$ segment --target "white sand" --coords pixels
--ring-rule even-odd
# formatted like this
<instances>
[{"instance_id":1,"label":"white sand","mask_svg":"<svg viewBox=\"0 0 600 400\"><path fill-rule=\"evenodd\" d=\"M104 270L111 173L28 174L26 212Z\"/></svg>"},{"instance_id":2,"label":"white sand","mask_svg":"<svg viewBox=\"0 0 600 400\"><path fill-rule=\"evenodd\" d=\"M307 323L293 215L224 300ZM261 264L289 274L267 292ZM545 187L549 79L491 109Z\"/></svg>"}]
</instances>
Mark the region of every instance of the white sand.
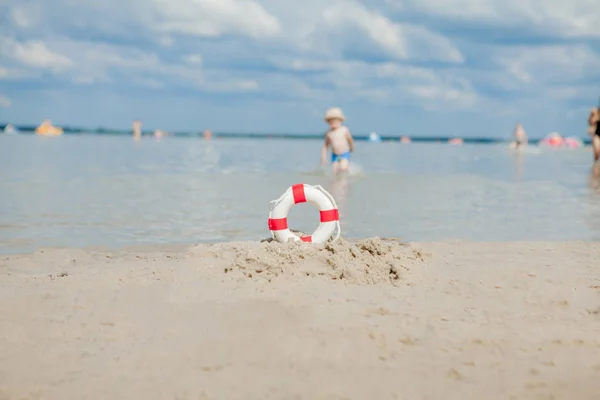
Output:
<instances>
[{"instance_id":1,"label":"white sand","mask_svg":"<svg viewBox=\"0 0 600 400\"><path fill-rule=\"evenodd\" d=\"M97 249L46 249L30 255L0 257L0 399L466 399L558 399L579 400L600 399L600 248L597 243L462 243L405 244L394 240L370 239L356 242L341 241L329 246L267 243L229 243L210 246L147 246L116 251Z\"/></svg>"}]
</instances>

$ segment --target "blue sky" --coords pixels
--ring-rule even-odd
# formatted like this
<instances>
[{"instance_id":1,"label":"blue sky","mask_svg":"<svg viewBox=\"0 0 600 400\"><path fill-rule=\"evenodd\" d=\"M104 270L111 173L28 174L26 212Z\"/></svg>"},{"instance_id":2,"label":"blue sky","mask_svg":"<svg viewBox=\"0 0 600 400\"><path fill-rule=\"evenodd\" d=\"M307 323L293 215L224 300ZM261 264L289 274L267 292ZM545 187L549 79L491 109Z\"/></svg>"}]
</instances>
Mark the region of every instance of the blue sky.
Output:
<instances>
[{"instance_id":1,"label":"blue sky","mask_svg":"<svg viewBox=\"0 0 600 400\"><path fill-rule=\"evenodd\" d=\"M532 138L555 130L567 135L585 135L587 113L600 97L600 17L597 0L375 0L371 1L325 0L5 0L0 3L0 121L31 125L49 117L55 124L128 129L135 118L142 119L145 129L267 132L321 133L325 128L322 118L328 106L341 106L348 117L347 123L352 132L397 135L509 136L516 122L522 122Z\"/></svg>"}]
</instances>

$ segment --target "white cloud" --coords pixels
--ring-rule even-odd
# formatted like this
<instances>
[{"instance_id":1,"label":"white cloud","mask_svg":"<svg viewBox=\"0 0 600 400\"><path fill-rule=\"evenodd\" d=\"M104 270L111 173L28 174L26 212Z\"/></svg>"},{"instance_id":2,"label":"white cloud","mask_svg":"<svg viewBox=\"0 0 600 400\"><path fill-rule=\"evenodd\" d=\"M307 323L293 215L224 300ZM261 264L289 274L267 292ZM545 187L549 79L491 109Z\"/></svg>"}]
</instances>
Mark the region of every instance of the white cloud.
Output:
<instances>
[{"instance_id":1,"label":"white cloud","mask_svg":"<svg viewBox=\"0 0 600 400\"><path fill-rule=\"evenodd\" d=\"M175 41L169 36L161 36L157 41L160 46L168 48L168 47L172 47L175 43Z\"/></svg>"},{"instance_id":2,"label":"white cloud","mask_svg":"<svg viewBox=\"0 0 600 400\"><path fill-rule=\"evenodd\" d=\"M465 21L472 21L478 23L501 23L507 25L524 27L560 36L564 35L572 37L600 37L600 14L597 0L573 0L569 1L555 0L479 0L475 1L467 0L413 0L395 1L391 0L390 3L409 5L414 8L435 15Z\"/></svg>"},{"instance_id":3,"label":"white cloud","mask_svg":"<svg viewBox=\"0 0 600 400\"><path fill-rule=\"evenodd\" d=\"M295 71L318 71L330 68L332 63L331 61L301 58L297 57L281 56L269 56L269 60L275 65L281 68L288 69Z\"/></svg>"},{"instance_id":4,"label":"white cloud","mask_svg":"<svg viewBox=\"0 0 600 400\"><path fill-rule=\"evenodd\" d=\"M31 0L24 6L14 0L13 10L20 25L25 25L36 4L39 9L34 12L45 15L45 20L37 23L36 28L47 26L46 31L65 32L69 29L97 29L112 36L117 35L130 39L131 35L153 37L154 41L162 46L172 48L177 45L178 36L196 36L212 38L228 35L246 36L262 41L262 45L292 51L306 51L339 56L343 50L356 46L356 38L360 38L366 48L370 46L366 41L376 46L391 57L398 59L436 60L457 63L464 61L461 52L446 38L422 26L395 22L380 12L353 0L331 0L325 4L320 0L305 0L301 6L296 2L277 0L149 0L130 0L125 3L115 0L89 0L84 3L74 3L69 0L50 0L46 2ZM70 8L69 18L64 19L56 11L66 7Z\"/></svg>"},{"instance_id":5,"label":"white cloud","mask_svg":"<svg viewBox=\"0 0 600 400\"><path fill-rule=\"evenodd\" d=\"M36 25L39 24L42 19L42 5L33 1L22 0L15 3L8 14L14 26L20 29L30 29Z\"/></svg>"},{"instance_id":6,"label":"white cloud","mask_svg":"<svg viewBox=\"0 0 600 400\"><path fill-rule=\"evenodd\" d=\"M199 86L207 92L225 93L253 92L259 89L259 83L254 80L250 80L238 79L235 78L231 79L226 79L212 80L212 79L201 82Z\"/></svg>"},{"instance_id":7,"label":"white cloud","mask_svg":"<svg viewBox=\"0 0 600 400\"><path fill-rule=\"evenodd\" d=\"M209 37L217 37L230 33L246 35L257 38L273 36L281 32L279 21L257 2L250 0L153 0L159 20L154 27L163 32L184 34Z\"/></svg>"},{"instance_id":8,"label":"white cloud","mask_svg":"<svg viewBox=\"0 0 600 400\"><path fill-rule=\"evenodd\" d=\"M560 101L572 99L576 98L580 96L582 92L581 88L576 86L562 85L551 87L545 92L545 98Z\"/></svg>"},{"instance_id":9,"label":"white cloud","mask_svg":"<svg viewBox=\"0 0 600 400\"><path fill-rule=\"evenodd\" d=\"M4 80L7 81L23 81L40 78L42 70L34 69L29 67L17 66L13 61L10 66L4 67L0 66L0 81Z\"/></svg>"},{"instance_id":10,"label":"white cloud","mask_svg":"<svg viewBox=\"0 0 600 400\"><path fill-rule=\"evenodd\" d=\"M281 21L285 35L279 39L287 44L288 48L305 55L319 55L324 58L339 58L345 53L366 54L376 52L392 59L401 60L435 60L461 64L463 58L461 52L451 41L425 27L412 24L396 22L376 9L367 7L362 3L351 0L331 0L326 3L314 0L305 0L302 6L292 10L283 3L276 4L274 0L265 0L270 9L277 10L276 14Z\"/></svg>"},{"instance_id":11,"label":"white cloud","mask_svg":"<svg viewBox=\"0 0 600 400\"><path fill-rule=\"evenodd\" d=\"M419 98L420 98L424 107L429 110L434 110L442 107L445 109L469 109L478 102L479 97L475 92L468 81L461 80L456 83L438 82L428 85L416 85L408 88L408 90Z\"/></svg>"},{"instance_id":12,"label":"white cloud","mask_svg":"<svg viewBox=\"0 0 600 400\"><path fill-rule=\"evenodd\" d=\"M162 89L166 87L167 85L162 81L157 79L147 78L137 76L133 76L135 77L132 77L132 82L139 86L154 89Z\"/></svg>"},{"instance_id":13,"label":"white cloud","mask_svg":"<svg viewBox=\"0 0 600 400\"><path fill-rule=\"evenodd\" d=\"M140 81L145 80L137 74L144 73L149 73L161 75L179 75L189 78L193 75L199 76L190 69L184 69L176 65L168 65L162 62L156 53L142 51L133 47L111 45L102 43L72 40L68 38L59 38L55 37L46 42L35 40L20 42L7 38L0 38L0 52L6 60L13 64L12 70L3 68L0 74L17 79L32 74L28 69L34 70L39 69L51 71L55 76L67 79L77 84L91 84L101 82L112 82L111 72L116 70Z\"/></svg>"},{"instance_id":14,"label":"white cloud","mask_svg":"<svg viewBox=\"0 0 600 400\"><path fill-rule=\"evenodd\" d=\"M453 72L441 73L431 68L415 67L404 65L398 62L369 63L362 61L321 61L309 59L287 58L277 58L273 60L279 67L305 71L321 71L316 86L323 84L331 85L336 89L332 92L345 99L368 99L372 102L389 104L415 101L429 108L433 108L442 105L447 109L458 108L465 108L473 105L479 97L472 85L467 79L455 76Z\"/></svg>"},{"instance_id":15,"label":"white cloud","mask_svg":"<svg viewBox=\"0 0 600 400\"><path fill-rule=\"evenodd\" d=\"M30 19L27 14L23 9L24 8L14 7L11 12L11 16L13 21L18 27L22 28L26 28L32 25Z\"/></svg>"},{"instance_id":16,"label":"white cloud","mask_svg":"<svg viewBox=\"0 0 600 400\"><path fill-rule=\"evenodd\" d=\"M350 23L352 27L356 27L374 43L384 49L390 55L397 59L430 59L460 63L464 61L462 54L448 39L421 26L395 23L388 18L376 12L371 11L356 3L344 2L329 7L323 13L326 24L340 25L346 23Z\"/></svg>"},{"instance_id":17,"label":"white cloud","mask_svg":"<svg viewBox=\"0 0 600 400\"><path fill-rule=\"evenodd\" d=\"M388 51L388 53L400 59L404 59L408 58L408 47L404 36L401 27L383 16L368 10L356 3L349 2L332 5L323 12L324 21L326 25L340 25L346 23L350 23L351 27L355 27L361 30L373 42Z\"/></svg>"},{"instance_id":18,"label":"white cloud","mask_svg":"<svg viewBox=\"0 0 600 400\"><path fill-rule=\"evenodd\" d=\"M165 73L167 69L159 58L157 54L126 46L118 46L82 41L75 41L65 38L53 40L52 45L65 54L73 54L76 61L72 70L61 75L67 79L72 79L79 83L91 84L101 82L112 82L111 71L117 71L138 81L142 81L141 73L154 73L158 74Z\"/></svg>"},{"instance_id":19,"label":"white cloud","mask_svg":"<svg viewBox=\"0 0 600 400\"><path fill-rule=\"evenodd\" d=\"M404 25L405 36L409 38L409 58L420 60L434 60L455 63L463 63L465 60L460 50L453 45L450 40L443 36L421 26L409 25Z\"/></svg>"},{"instance_id":20,"label":"white cloud","mask_svg":"<svg viewBox=\"0 0 600 400\"><path fill-rule=\"evenodd\" d=\"M8 37L0 37L0 53L8 60L16 60L27 66L37 68L54 70L55 71L62 71L73 66L73 61L63 55L48 48L44 42L39 40L31 40L23 42L18 42Z\"/></svg>"},{"instance_id":21,"label":"white cloud","mask_svg":"<svg viewBox=\"0 0 600 400\"><path fill-rule=\"evenodd\" d=\"M73 54L74 62L70 64L70 69L66 70L59 68L55 65L51 65L54 73L57 77L68 80L78 85L89 85L97 83L109 83L113 82L111 75L112 70L118 70L120 74L128 77L127 83L149 88L160 89L166 87L165 80L171 85L181 85L189 88L193 87L208 92L251 92L259 89L259 83L254 79L247 77L240 77L225 71L218 70L204 71L201 67L202 57L198 54L190 54L184 58L185 64L169 63L165 62L155 53L142 51L136 48L81 41L76 41L66 38L56 38L48 45L39 41L36 46L43 49L54 48L64 54ZM10 42L14 48L32 47L18 42ZM28 58L19 58L20 62L27 66L33 65ZM33 66L41 66L40 62Z\"/></svg>"},{"instance_id":22,"label":"white cloud","mask_svg":"<svg viewBox=\"0 0 600 400\"><path fill-rule=\"evenodd\" d=\"M503 66L508 73L523 84L532 84L536 85L579 80L593 75L600 76L600 54L595 53L587 45L545 45L543 46L523 46L501 47L497 48L495 58L499 65Z\"/></svg>"},{"instance_id":23,"label":"white cloud","mask_svg":"<svg viewBox=\"0 0 600 400\"><path fill-rule=\"evenodd\" d=\"M73 83L74 83L78 85L90 85L94 84L97 80L98 79L91 76L78 76L73 79Z\"/></svg>"},{"instance_id":24,"label":"white cloud","mask_svg":"<svg viewBox=\"0 0 600 400\"><path fill-rule=\"evenodd\" d=\"M5 108L7 108L11 106L12 104L11 100L7 97L1 94L0 95L0 107Z\"/></svg>"},{"instance_id":25,"label":"white cloud","mask_svg":"<svg viewBox=\"0 0 600 400\"><path fill-rule=\"evenodd\" d=\"M199 54L189 54L183 57L183 61L189 64L198 65L202 65L203 63L203 57Z\"/></svg>"},{"instance_id":26,"label":"white cloud","mask_svg":"<svg viewBox=\"0 0 600 400\"><path fill-rule=\"evenodd\" d=\"M12 32L14 36L0 38L0 80L42 80L52 74L55 78L78 85L134 85L161 90L173 87L212 93L258 93L262 102L277 107L292 104L318 110L330 104L363 104L366 110L380 106L402 109L403 105L418 105L425 109L466 110L483 110L487 107L505 115L518 115L534 109L543 97L546 107L565 108L587 97L595 101L593 78L600 78L600 64L592 42L585 46L586 36L600 37L600 16L594 1L582 0L566 3L555 1L482 0L473 2L464 0L372 0L365 2L354 0L305 0L301 3L290 0L90 0L83 2L71 0L8 0L6 32ZM436 23L445 18L444 25L458 29L470 23L502 29L514 39L521 32L541 31L559 38L578 37L576 45L501 46L479 34L476 41L454 33L444 36ZM489 87L516 99L508 101L496 94L485 95ZM8 93L17 105L22 103L14 93ZM431 65L428 61L442 62L445 66ZM163 96L171 96L178 91L165 91ZM390 4L395 6L395 12L390 12Z\"/></svg>"},{"instance_id":27,"label":"white cloud","mask_svg":"<svg viewBox=\"0 0 600 400\"><path fill-rule=\"evenodd\" d=\"M272 95L282 98L288 99L287 101L294 103L300 102L304 104L309 103L317 103L325 101L333 97L332 91L323 88L316 85L312 85L308 82L296 76L279 72L274 73L264 73L257 76L256 79L259 85L261 93Z\"/></svg>"}]
</instances>

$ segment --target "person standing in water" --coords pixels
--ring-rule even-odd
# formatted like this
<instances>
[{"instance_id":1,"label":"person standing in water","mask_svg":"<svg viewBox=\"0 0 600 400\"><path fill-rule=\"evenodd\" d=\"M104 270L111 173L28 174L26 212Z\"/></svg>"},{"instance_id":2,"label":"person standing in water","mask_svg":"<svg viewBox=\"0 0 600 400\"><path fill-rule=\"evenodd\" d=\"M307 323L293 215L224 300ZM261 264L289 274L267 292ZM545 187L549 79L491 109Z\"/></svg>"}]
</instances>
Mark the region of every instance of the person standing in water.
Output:
<instances>
[{"instance_id":1,"label":"person standing in water","mask_svg":"<svg viewBox=\"0 0 600 400\"><path fill-rule=\"evenodd\" d=\"M340 108L335 107L327 110L324 120L328 123L330 128L325 135L324 143L322 148L321 157L321 164L325 166L328 149L331 147L332 155L331 154L332 169L334 174L347 171L349 167L350 153L354 151L354 142L351 134L348 128L344 126L345 116Z\"/></svg>"},{"instance_id":2,"label":"person standing in water","mask_svg":"<svg viewBox=\"0 0 600 400\"><path fill-rule=\"evenodd\" d=\"M595 107L591 109L588 119L588 133L591 137L593 150L594 154L594 163L600 159L600 107Z\"/></svg>"},{"instance_id":3,"label":"person standing in water","mask_svg":"<svg viewBox=\"0 0 600 400\"><path fill-rule=\"evenodd\" d=\"M513 133L514 139L510 144L510 148L515 150L527 145L528 143L528 139L527 134L523 127L521 123L518 123L515 128Z\"/></svg>"},{"instance_id":4,"label":"person standing in water","mask_svg":"<svg viewBox=\"0 0 600 400\"><path fill-rule=\"evenodd\" d=\"M132 127L132 131L134 140L138 140L141 139L142 133L142 125L141 121L136 119L136 120L133 121Z\"/></svg>"}]
</instances>

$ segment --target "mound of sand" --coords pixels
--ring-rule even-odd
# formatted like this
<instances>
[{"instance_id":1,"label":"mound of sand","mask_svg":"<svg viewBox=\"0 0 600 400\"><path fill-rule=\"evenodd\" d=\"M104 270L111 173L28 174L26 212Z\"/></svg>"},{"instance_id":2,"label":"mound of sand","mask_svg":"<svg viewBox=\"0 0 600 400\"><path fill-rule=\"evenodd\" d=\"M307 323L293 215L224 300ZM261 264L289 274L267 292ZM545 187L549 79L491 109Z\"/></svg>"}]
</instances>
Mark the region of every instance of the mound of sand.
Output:
<instances>
[{"instance_id":1,"label":"mound of sand","mask_svg":"<svg viewBox=\"0 0 600 400\"><path fill-rule=\"evenodd\" d=\"M199 245L192 248L189 253L190 258L197 259L199 264L206 264L208 258L214 267L221 268L224 273L237 277L272 280L276 278L295 277L321 277L353 284L395 284L406 281L414 268L420 268L428 255L422 251L404 243L397 239L371 238L352 242L342 239L324 244L309 244L300 242L280 243L275 241L265 240L260 243L250 242L241 242L210 245Z\"/></svg>"}]
</instances>

